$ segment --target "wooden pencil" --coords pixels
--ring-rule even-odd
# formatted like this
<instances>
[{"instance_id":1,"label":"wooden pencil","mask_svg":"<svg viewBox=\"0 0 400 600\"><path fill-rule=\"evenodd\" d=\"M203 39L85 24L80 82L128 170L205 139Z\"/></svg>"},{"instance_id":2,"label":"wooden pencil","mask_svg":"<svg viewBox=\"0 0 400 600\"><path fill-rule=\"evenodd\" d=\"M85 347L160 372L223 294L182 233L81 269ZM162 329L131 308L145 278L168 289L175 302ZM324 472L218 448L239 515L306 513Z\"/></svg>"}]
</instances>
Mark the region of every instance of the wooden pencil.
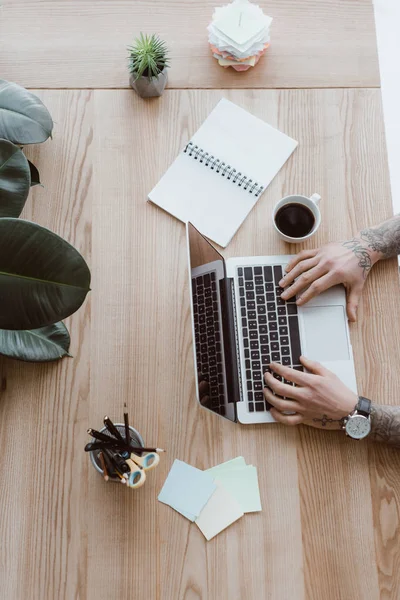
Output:
<instances>
[{"instance_id":1,"label":"wooden pencil","mask_svg":"<svg viewBox=\"0 0 400 600\"><path fill-rule=\"evenodd\" d=\"M109 479L109 477L107 469L103 452L100 452L99 455L100 460L103 471L104 480L107 482Z\"/></svg>"}]
</instances>

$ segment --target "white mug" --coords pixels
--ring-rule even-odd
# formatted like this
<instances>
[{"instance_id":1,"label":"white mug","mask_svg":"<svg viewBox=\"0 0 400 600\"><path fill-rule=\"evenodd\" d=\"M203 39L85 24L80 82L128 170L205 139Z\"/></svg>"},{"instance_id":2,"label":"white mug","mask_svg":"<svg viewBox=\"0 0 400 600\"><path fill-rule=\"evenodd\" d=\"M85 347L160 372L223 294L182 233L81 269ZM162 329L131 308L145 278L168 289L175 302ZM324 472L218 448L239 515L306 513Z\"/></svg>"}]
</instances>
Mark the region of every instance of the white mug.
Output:
<instances>
[{"instance_id":1,"label":"white mug","mask_svg":"<svg viewBox=\"0 0 400 600\"><path fill-rule=\"evenodd\" d=\"M291 243L300 243L311 237L319 228L321 221L321 213L318 205L321 199L321 195L314 193L310 198L302 195L293 195L287 196L277 202L273 210L272 217L275 230L284 241ZM305 206L313 213L315 221L313 227L309 233L302 237L291 237L284 234L277 226L275 219L277 212L284 206L292 203L300 204Z\"/></svg>"}]
</instances>

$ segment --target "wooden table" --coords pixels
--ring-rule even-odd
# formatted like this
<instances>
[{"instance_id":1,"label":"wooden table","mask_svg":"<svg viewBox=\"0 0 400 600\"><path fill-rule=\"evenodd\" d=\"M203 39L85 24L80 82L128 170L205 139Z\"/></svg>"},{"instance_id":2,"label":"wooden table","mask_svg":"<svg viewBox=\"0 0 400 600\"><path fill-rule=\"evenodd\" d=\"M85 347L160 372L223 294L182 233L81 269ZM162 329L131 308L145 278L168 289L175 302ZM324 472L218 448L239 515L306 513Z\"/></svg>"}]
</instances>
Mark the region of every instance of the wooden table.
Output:
<instances>
[{"instance_id":1,"label":"wooden table","mask_svg":"<svg viewBox=\"0 0 400 600\"><path fill-rule=\"evenodd\" d=\"M211 20L215 5L227 3L210 0L3 0L0 24L0 72L2 78L18 81L27 87L48 88L120 88L129 86L126 68L127 47L140 32L156 32L166 40L171 51L170 88L218 88L379 87L379 74L375 35L373 11L371 0L273 0L259 2L265 12L274 18L272 25L272 43L268 53L253 72L235 73L232 69L222 70L212 56L208 45L206 28Z\"/></svg>"},{"instance_id":2,"label":"wooden table","mask_svg":"<svg viewBox=\"0 0 400 600\"><path fill-rule=\"evenodd\" d=\"M110 89L38 90L56 122L53 140L28 150L38 167L46 189L34 188L23 215L58 232L80 249L90 263L93 276L91 297L69 321L74 358L46 366L0 360L0 460L2 479L0 489L0 598L15 600L107 600L111 598L143 600L311 600L397 599L400 595L398 534L400 515L399 451L382 446L351 441L342 434L301 427L232 425L198 408L195 397L184 225L145 201L146 195L187 140L223 95L300 141L297 150L266 191L227 249L225 256L288 253L293 249L278 240L271 229L270 214L274 201L289 193L322 194L323 225L309 246L348 237L362 227L392 215L379 89L195 90L167 90L161 99L144 102L130 90ZM175 457L203 469L239 455L258 467L263 511L246 517L208 543L197 528L156 498ZM359 390L367 396L391 404L399 403L400 309L396 260L377 265L368 280L359 311L359 321L351 327ZM142 490L131 492L118 485L107 484L95 473L83 451L89 426L100 427L104 413L121 420L125 401L144 440L169 450ZM353 10L371 11L366 2L326 2L326 7ZM45 2L17 2L3 8L5 15L26 8L43 10ZM27 53L21 83L41 81ZM68 4L53 2L51 18L61 29ZM87 0L81 3L82 17L74 15L77 29L95 5ZM48 62L43 64L43 85L49 85ZM7 70L22 73L10 56ZM96 4L105 19L107 1ZM356 22L360 32L367 28L369 20ZM170 1L171 10L182 10L182 3ZM281 13L295 5L281 2ZM118 2L115 9L121 13L125 2ZM75 82L84 83L77 68ZM314 3L303 1L305 11Z\"/></svg>"}]
</instances>

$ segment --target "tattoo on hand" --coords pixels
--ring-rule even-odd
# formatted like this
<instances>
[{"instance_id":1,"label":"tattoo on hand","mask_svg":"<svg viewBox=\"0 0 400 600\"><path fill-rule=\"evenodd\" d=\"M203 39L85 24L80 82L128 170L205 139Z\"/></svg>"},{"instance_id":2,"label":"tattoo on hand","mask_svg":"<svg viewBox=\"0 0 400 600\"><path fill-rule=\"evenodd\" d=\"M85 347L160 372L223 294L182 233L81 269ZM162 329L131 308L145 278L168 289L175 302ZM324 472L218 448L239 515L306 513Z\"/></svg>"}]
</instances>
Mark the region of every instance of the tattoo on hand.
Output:
<instances>
[{"instance_id":1,"label":"tattoo on hand","mask_svg":"<svg viewBox=\"0 0 400 600\"><path fill-rule=\"evenodd\" d=\"M350 249L359 260L358 266L363 270L363 275L365 279L372 267L372 262L370 253L368 249L362 243L359 238L354 238L350 240L343 243L343 247Z\"/></svg>"},{"instance_id":2,"label":"tattoo on hand","mask_svg":"<svg viewBox=\"0 0 400 600\"><path fill-rule=\"evenodd\" d=\"M375 228L364 229L361 233L361 239L367 243L369 248L374 251L382 254L384 258L389 258L400 254L400 215L397 215Z\"/></svg>"},{"instance_id":3,"label":"tattoo on hand","mask_svg":"<svg viewBox=\"0 0 400 600\"><path fill-rule=\"evenodd\" d=\"M317 418L313 418L313 422L320 422L323 427L324 427L329 423L339 423L341 427L344 426L345 418L337 419L327 418L329 417L325 414L324 414L321 419Z\"/></svg>"},{"instance_id":4,"label":"tattoo on hand","mask_svg":"<svg viewBox=\"0 0 400 600\"><path fill-rule=\"evenodd\" d=\"M390 444L396 447L400 447L400 406L392 406L372 404L371 411L371 432L369 437L375 441Z\"/></svg>"}]
</instances>

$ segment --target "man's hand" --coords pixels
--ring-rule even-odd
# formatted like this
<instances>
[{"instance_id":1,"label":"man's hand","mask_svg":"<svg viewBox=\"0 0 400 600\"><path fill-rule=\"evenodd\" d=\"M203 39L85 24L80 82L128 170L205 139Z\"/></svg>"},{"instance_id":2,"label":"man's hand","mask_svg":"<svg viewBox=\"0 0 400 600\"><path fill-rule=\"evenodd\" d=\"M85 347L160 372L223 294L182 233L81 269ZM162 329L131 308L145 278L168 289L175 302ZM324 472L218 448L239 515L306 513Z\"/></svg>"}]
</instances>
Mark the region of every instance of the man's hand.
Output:
<instances>
[{"instance_id":1,"label":"man's hand","mask_svg":"<svg viewBox=\"0 0 400 600\"><path fill-rule=\"evenodd\" d=\"M301 357L301 362L309 373L301 372L277 363L270 363L271 371L283 380L276 379L271 373L266 373L264 379L269 388L264 388L265 399L272 405L271 414L278 422L288 425L296 425L302 423L319 428L341 428L343 421L341 421L353 411L358 401L357 395L344 385L337 376L317 362ZM272 389L277 395L272 394ZM295 414L284 414L289 412Z\"/></svg>"},{"instance_id":2,"label":"man's hand","mask_svg":"<svg viewBox=\"0 0 400 600\"><path fill-rule=\"evenodd\" d=\"M375 262L380 258L378 254L372 250L364 240L358 237L346 242L332 243L313 250L303 250L289 262L286 268L286 274L278 284L282 287L287 288L281 297L286 300L299 293L297 304L302 305L322 292L335 285L342 284L347 288L347 314L350 321L355 321L358 304L367 275Z\"/></svg>"}]
</instances>

